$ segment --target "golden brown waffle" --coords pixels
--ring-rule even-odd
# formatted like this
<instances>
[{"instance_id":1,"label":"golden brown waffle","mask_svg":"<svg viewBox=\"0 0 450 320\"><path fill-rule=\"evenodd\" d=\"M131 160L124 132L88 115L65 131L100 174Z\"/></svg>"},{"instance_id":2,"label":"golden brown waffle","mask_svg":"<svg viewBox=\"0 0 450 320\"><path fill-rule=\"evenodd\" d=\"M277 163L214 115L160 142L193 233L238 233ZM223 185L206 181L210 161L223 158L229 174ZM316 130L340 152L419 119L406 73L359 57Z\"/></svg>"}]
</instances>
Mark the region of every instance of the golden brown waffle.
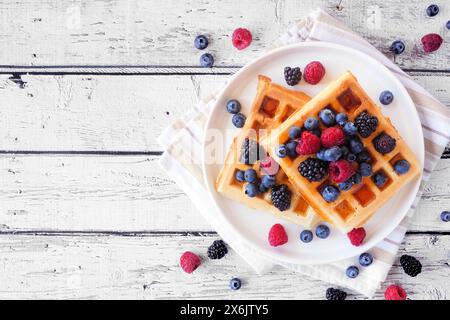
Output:
<instances>
[{"instance_id":1,"label":"golden brown waffle","mask_svg":"<svg viewBox=\"0 0 450 320\"><path fill-rule=\"evenodd\" d=\"M333 224L344 233L360 226L368 220L374 212L390 199L402 186L420 175L421 168L415 156L388 119L382 115L380 108L372 101L359 84L357 80L351 72L347 72L332 83L280 126L279 130L273 131L270 136L262 142L272 157L277 160L291 181L302 193L307 201L323 219ZM318 117L318 113L325 107L332 108L336 113L343 112L347 113L351 122L362 112L366 111L378 118L378 128L367 138L360 138L364 146L370 154L374 174L380 171L384 171L388 178L388 182L381 189L376 186L371 177L363 177L362 183L355 185L348 191L341 191L339 197L333 202L326 202L320 192L324 186L330 184L334 185L327 176L321 182L311 182L302 176L298 170L299 164L309 157L314 157L316 155L302 156L292 159L287 157L279 159L274 151L277 145L283 144L289 140L288 131L291 126L303 126L304 121L311 116ZM383 131L396 140L396 146L394 150L384 155L376 151L371 141ZM393 164L399 159L406 159L410 165L410 169L406 174L400 175L394 171Z\"/></svg>"},{"instance_id":2,"label":"golden brown waffle","mask_svg":"<svg viewBox=\"0 0 450 320\"><path fill-rule=\"evenodd\" d=\"M240 148L247 138L257 142L265 136L272 128L276 128L283 122L295 111L299 109L310 99L306 94L296 91L287 89L271 82L270 78L260 75L258 78L257 93L245 124L239 134L235 137L226 157L225 163L216 181L216 190L223 195L253 208L269 212L279 217L308 228L314 226L318 220L317 216L298 191L290 182L281 168L276 175L277 184L286 184L292 193L290 209L281 211L271 204L270 195L270 190L253 198L248 197L244 191L244 183L235 180L235 174L237 170L255 169L261 179L260 164L255 157L249 159L250 164L245 164ZM261 151L266 157L266 151Z\"/></svg>"}]
</instances>

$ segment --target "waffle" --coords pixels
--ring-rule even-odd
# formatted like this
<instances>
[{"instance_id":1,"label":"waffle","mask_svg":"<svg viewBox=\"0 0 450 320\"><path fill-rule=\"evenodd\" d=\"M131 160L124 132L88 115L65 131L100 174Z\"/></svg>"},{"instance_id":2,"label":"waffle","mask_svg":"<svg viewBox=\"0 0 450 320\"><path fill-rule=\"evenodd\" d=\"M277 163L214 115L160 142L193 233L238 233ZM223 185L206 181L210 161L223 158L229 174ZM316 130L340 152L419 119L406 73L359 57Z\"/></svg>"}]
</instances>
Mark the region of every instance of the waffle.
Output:
<instances>
[{"instance_id":1,"label":"waffle","mask_svg":"<svg viewBox=\"0 0 450 320\"><path fill-rule=\"evenodd\" d=\"M343 232L347 232L363 224L404 185L420 175L421 168L413 153L393 126L390 120L382 115L380 108L372 101L359 84L357 80L351 72L346 72L310 101L300 110L294 114L275 131L262 142L271 155L280 165L296 188L301 191L303 196L311 206L324 220L329 222ZM302 176L298 170L299 164L309 157L315 157L315 155L299 156L293 159L286 157L281 159L276 156L274 149L279 145L289 140L288 133L289 128L294 125L302 127L304 122L308 117L313 116L318 117L318 113L325 107L332 108L336 113L343 112L347 113L351 122L361 112L366 111L378 118L378 127L369 137L365 138L360 137L364 146L370 154L373 174L382 171L387 175L388 179L383 188L378 188L371 177L363 177L362 183L354 185L347 191L340 191L339 197L333 202L326 202L320 192L328 184L336 185L326 176L321 182L311 182ZM376 151L371 141L383 131L396 140L396 146L394 150L384 155ZM409 162L410 168L406 174L400 175L393 170L393 163L403 158Z\"/></svg>"},{"instance_id":2,"label":"waffle","mask_svg":"<svg viewBox=\"0 0 450 320\"><path fill-rule=\"evenodd\" d=\"M220 172L216 182L216 191L229 198L245 204L252 208L269 212L279 217L308 228L314 226L318 220L317 216L298 191L294 188L281 168L276 175L277 184L286 184L292 193L291 204L289 210L281 211L272 204L270 198L270 190L253 198L248 197L244 192L244 183L235 180L235 174L237 170L255 169L260 179L261 177L260 162L254 157L245 163L245 159L242 158L241 146L248 140L258 142L273 128L277 127L283 122L294 112L302 107L310 98L305 94L297 91L289 90L271 82L270 78L260 75L258 78L257 93L245 124L239 134L235 137L226 157L225 163ZM256 148L264 158L267 153L261 148Z\"/></svg>"}]
</instances>

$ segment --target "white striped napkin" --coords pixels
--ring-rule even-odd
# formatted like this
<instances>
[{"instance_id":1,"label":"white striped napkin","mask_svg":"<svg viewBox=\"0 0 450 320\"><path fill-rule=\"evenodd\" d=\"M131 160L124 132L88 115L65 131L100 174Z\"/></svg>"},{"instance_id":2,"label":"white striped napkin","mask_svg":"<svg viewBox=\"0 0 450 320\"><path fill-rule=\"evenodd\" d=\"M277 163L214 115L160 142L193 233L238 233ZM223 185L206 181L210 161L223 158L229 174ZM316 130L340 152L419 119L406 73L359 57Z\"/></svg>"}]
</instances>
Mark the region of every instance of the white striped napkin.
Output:
<instances>
[{"instance_id":1,"label":"white striped napkin","mask_svg":"<svg viewBox=\"0 0 450 320\"><path fill-rule=\"evenodd\" d=\"M407 229L408 223L421 197L423 185L429 177L450 139L450 111L415 82L397 66L370 44L338 21L320 9L318 9L289 29L287 33L278 39L271 49L288 44L304 41L327 41L349 46L364 52L376 59L390 69L406 88L415 104L421 120L424 134L426 153L423 180L418 194L406 217L388 237L370 251L375 257L374 263L369 267L363 269L357 279L350 279L345 276L345 269L351 264L357 263L358 257L324 265L308 266L284 263L280 261L269 260L246 247L222 219L208 199L204 196L206 192L201 167L201 143L205 122L219 92L214 93L204 99L183 117L177 120L160 135L159 141L165 151L159 164L192 200L209 223L227 243L259 273L263 273L277 264L309 276L338 285L350 288L368 296L372 296L388 274ZM197 148L199 152L191 152L192 148Z\"/></svg>"}]
</instances>

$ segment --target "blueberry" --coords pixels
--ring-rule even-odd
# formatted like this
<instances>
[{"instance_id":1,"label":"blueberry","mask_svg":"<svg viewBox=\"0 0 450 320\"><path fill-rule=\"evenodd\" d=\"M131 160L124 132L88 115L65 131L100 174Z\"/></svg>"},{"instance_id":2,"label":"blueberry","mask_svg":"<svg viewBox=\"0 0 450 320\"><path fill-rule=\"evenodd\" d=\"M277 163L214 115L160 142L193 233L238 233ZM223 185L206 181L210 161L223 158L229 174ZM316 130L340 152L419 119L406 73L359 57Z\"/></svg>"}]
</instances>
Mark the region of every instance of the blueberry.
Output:
<instances>
[{"instance_id":1,"label":"blueberry","mask_svg":"<svg viewBox=\"0 0 450 320\"><path fill-rule=\"evenodd\" d=\"M362 181L362 175L358 172L357 172L350 178L352 179L352 183L355 185L360 184Z\"/></svg>"},{"instance_id":2,"label":"blueberry","mask_svg":"<svg viewBox=\"0 0 450 320\"><path fill-rule=\"evenodd\" d=\"M399 40L397 40L393 42L390 47L389 50L395 54L401 54L405 49L405 44L401 41Z\"/></svg>"},{"instance_id":3,"label":"blueberry","mask_svg":"<svg viewBox=\"0 0 450 320\"><path fill-rule=\"evenodd\" d=\"M361 152L357 154L357 161L358 163L367 162L371 160L371 157L369 152L364 148Z\"/></svg>"},{"instance_id":4,"label":"blueberry","mask_svg":"<svg viewBox=\"0 0 450 320\"><path fill-rule=\"evenodd\" d=\"M370 176L371 176L372 172L372 166L368 163L364 162L360 164L359 168L361 175L365 177Z\"/></svg>"},{"instance_id":5,"label":"blueberry","mask_svg":"<svg viewBox=\"0 0 450 320\"><path fill-rule=\"evenodd\" d=\"M357 158L355 154L353 153L348 153L346 157L347 160L351 162L354 162L356 159Z\"/></svg>"},{"instance_id":6,"label":"blueberry","mask_svg":"<svg viewBox=\"0 0 450 320\"><path fill-rule=\"evenodd\" d=\"M309 230L303 230L300 234L300 240L305 243L308 243L312 241L313 237L313 233Z\"/></svg>"},{"instance_id":7,"label":"blueberry","mask_svg":"<svg viewBox=\"0 0 450 320\"><path fill-rule=\"evenodd\" d=\"M362 253L359 257L359 262L361 266L366 267L372 264L373 260L373 258L371 254L366 252L367 253Z\"/></svg>"},{"instance_id":8,"label":"blueberry","mask_svg":"<svg viewBox=\"0 0 450 320\"><path fill-rule=\"evenodd\" d=\"M240 112L241 108L241 106L240 102L234 99L230 100L229 100L226 105L227 111L232 114L236 114Z\"/></svg>"},{"instance_id":9,"label":"blueberry","mask_svg":"<svg viewBox=\"0 0 450 320\"><path fill-rule=\"evenodd\" d=\"M207 37L203 35L200 35L196 37L194 41L194 44L197 49L201 50L205 49L208 45L208 41Z\"/></svg>"},{"instance_id":10,"label":"blueberry","mask_svg":"<svg viewBox=\"0 0 450 320\"><path fill-rule=\"evenodd\" d=\"M208 53L204 53L206 54L201 55L200 60L200 65L203 67L212 67L214 63L214 59L212 55Z\"/></svg>"},{"instance_id":11,"label":"blueberry","mask_svg":"<svg viewBox=\"0 0 450 320\"><path fill-rule=\"evenodd\" d=\"M376 173L375 173L372 178L375 184L380 188L381 188L385 185L387 181L387 177L386 174L381 171L380 171Z\"/></svg>"},{"instance_id":12,"label":"blueberry","mask_svg":"<svg viewBox=\"0 0 450 320\"><path fill-rule=\"evenodd\" d=\"M246 118L243 114L239 113L233 115L232 120L233 125L238 128L242 128L245 124Z\"/></svg>"},{"instance_id":13,"label":"blueberry","mask_svg":"<svg viewBox=\"0 0 450 320\"><path fill-rule=\"evenodd\" d=\"M319 150L316 154L317 158L321 160L326 161L325 157L325 153L326 149L323 149Z\"/></svg>"},{"instance_id":14,"label":"blueberry","mask_svg":"<svg viewBox=\"0 0 450 320\"><path fill-rule=\"evenodd\" d=\"M319 126L319 122L317 118L313 117L309 117L304 123L304 126L306 130L311 131L318 128Z\"/></svg>"},{"instance_id":15,"label":"blueberry","mask_svg":"<svg viewBox=\"0 0 450 320\"><path fill-rule=\"evenodd\" d=\"M351 152L356 154L360 153L363 149L364 147L362 143L359 139L355 138L351 138L350 141L350 148Z\"/></svg>"},{"instance_id":16,"label":"blueberry","mask_svg":"<svg viewBox=\"0 0 450 320\"><path fill-rule=\"evenodd\" d=\"M391 91L387 90L383 91L382 91L379 97L379 101L384 105L388 105L393 102L394 97Z\"/></svg>"},{"instance_id":17,"label":"blueberry","mask_svg":"<svg viewBox=\"0 0 450 320\"><path fill-rule=\"evenodd\" d=\"M327 185L322 191L322 196L326 202L331 202L335 201L338 197L340 193L338 189L334 186L330 185Z\"/></svg>"},{"instance_id":18,"label":"blueberry","mask_svg":"<svg viewBox=\"0 0 450 320\"><path fill-rule=\"evenodd\" d=\"M262 178L262 186L263 184L266 188L270 188L276 185L276 180L275 176L268 175L264 175Z\"/></svg>"},{"instance_id":19,"label":"blueberry","mask_svg":"<svg viewBox=\"0 0 450 320\"><path fill-rule=\"evenodd\" d=\"M283 144L282 144L278 146L275 151L277 156L280 158L282 158L286 157L287 153L287 149L285 145Z\"/></svg>"},{"instance_id":20,"label":"blueberry","mask_svg":"<svg viewBox=\"0 0 450 320\"><path fill-rule=\"evenodd\" d=\"M262 182L258 184L258 192L260 193L264 193L270 189L268 188L267 188Z\"/></svg>"},{"instance_id":21,"label":"blueberry","mask_svg":"<svg viewBox=\"0 0 450 320\"><path fill-rule=\"evenodd\" d=\"M356 135L358 131L356 126L355 126L353 122L348 122L344 125L344 129L343 129L345 134L352 136L352 135Z\"/></svg>"},{"instance_id":22,"label":"blueberry","mask_svg":"<svg viewBox=\"0 0 450 320\"><path fill-rule=\"evenodd\" d=\"M325 149L323 156L324 160L329 162L336 161L342 156L342 151L340 147L336 146L335 146L328 149Z\"/></svg>"},{"instance_id":23,"label":"blueberry","mask_svg":"<svg viewBox=\"0 0 450 320\"><path fill-rule=\"evenodd\" d=\"M290 157L294 158L298 155L296 151L297 143L298 145L297 141L293 140L292 140L285 144L287 151L287 155Z\"/></svg>"},{"instance_id":24,"label":"blueberry","mask_svg":"<svg viewBox=\"0 0 450 320\"><path fill-rule=\"evenodd\" d=\"M446 24L446 28L449 29L450 29L450 20L448 20Z\"/></svg>"},{"instance_id":25,"label":"blueberry","mask_svg":"<svg viewBox=\"0 0 450 320\"><path fill-rule=\"evenodd\" d=\"M296 126L291 126L293 127L290 127L288 134L291 139L296 139L300 137L301 132L301 128Z\"/></svg>"},{"instance_id":26,"label":"blueberry","mask_svg":"<svg viewBox=\"0 0 450 320\"><path fill-rule=\"evenodd\" d=\"M339 190L343 191L347 191L350 190L353 184L352 180L350 179L347 180L338 184Z\"/></svg>"},{"instance_id":27,"label":"blueberry","mask_svg":"<svg viewBox=\"0 0 450 320\"><path fill-rule=\"evenodd\" d=\"M233 290L239 290L241 287L241 280L238 278L233 278L230 280L229 287Z\"/></svg>"},{"instance_id":28,"label":"blueberry","mask_svg":"<svg viewBox=\"0 0 450 320\"><path fill-rule=\"evenodd\" d=\"M335 115L330 109L326 108L324 109L322 109L319 113L319 117L324 124L325 125L329 127L334 125L335 123Z\"/></svg>"},{"instance_id":29,"label":"blueberry","mask_svg":"<svg viewBox=\"0 0 450 320\"><path fill-rule=\"evenodd\" d=\"M240 170L236 171L235 175L235 179L240 182L244 182L245 181L245 177L244 172L245 171Z\"/></svg>"},{"instance_id":30,"label":"blueberry","mask_svg":"<svg viewBox=\"0 0 450 320\"><path fill-rule=\"evenodd\" d=\"M340 126L344 126L348 120L348 115L345 113L338 113L336 116L336 121Z\"/></svg>"},{"instance_id":31,"label":"blueberry","mask_svg":"<svg viewBox=\"0 0 450 320\"><path fill-rule=\"evenodd\" d=\"M244 177L246 182L252 183L256 181L257 177L256 171L253 169L246 169L244 173Z\"/></svg>"},{"instance_id":32,"label":"blueberry","mask_svg":"<svg viewBox=\"0 0 450 320\"><path fill-rule=\"evenodd\" d=\"M398 160L394 165L394 169L396 173L400 174L404 174L408 172L410 168L410 165L408 161L403 159L402 160Z\"/></svg>"},{"instance_id":33,"label":"blueberry","mask_svg":"<svg viewBox=\"0 0 450 320\"><path fill-rule=\"evenodd\" d=\"M328 237L330 233L330 230L328 226L324 225L318 225L315 231L316 236L322 239L324 239Z\"/></svg>"},{"instance_id":34,"label":"blueberry","mask_svg":"<svg viewBox=\"0 0 450 320\"><path fill-rule=\"evenodd\" d=\"M426 10L427 15L431 17L436 16L439 12L439 7L437 5L433 4L429 6L428 6Z\"/></svg>"},{"instance_id":35,"label":"blueberry","mask_svg":"<svg viewBox=\"0 0 450 320\"><path fill-rule=\"evenodd\" d=\"M442 212L441 212L440 216L442 221L445 222L449 222L450 220L450 212L448 211L444 211Z\"/></svg>"},{"instance_id":36,"label":"blueberry","mask_svg":"<svg viewBox=\"0 0 450 320\"><path fill-rule=\"evenodd\" d=\"M249 197L253 198L254 197L259 193L259 189L257 185L253 183L249 183L245 185L245 194Z\"/></svg>"},{"instance_id":37,"label":"blueberry","mask_svg":"<svg viewBox=\"0 0 450 320\"><path fill-rule=\"evenodd\" d=\"M358 267L354 266L349 266L351 267L348 267L346 271L346 275L350 278L355 278L359 275L359 271Z\"/></svg>"},{"instance_id":38,"label":"blueberry","mask_svg":"<svg viewBox=\"0 0 450 320\"><path fill-rule=\"evenodd\" d=\"M340 147L342 155L343 156L347 156L349 153L350 152L348 147L344 145Z\"/></svg>"}]
</instances>

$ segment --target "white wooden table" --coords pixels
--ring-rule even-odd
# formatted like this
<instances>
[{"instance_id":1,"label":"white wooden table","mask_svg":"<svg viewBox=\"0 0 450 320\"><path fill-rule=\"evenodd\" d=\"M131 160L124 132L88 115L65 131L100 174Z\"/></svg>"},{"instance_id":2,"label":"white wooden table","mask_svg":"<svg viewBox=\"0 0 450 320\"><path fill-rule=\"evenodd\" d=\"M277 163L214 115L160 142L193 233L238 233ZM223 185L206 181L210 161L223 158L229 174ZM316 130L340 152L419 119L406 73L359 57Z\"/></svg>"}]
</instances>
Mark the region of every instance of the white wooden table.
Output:
<instances>
[{"instance_id":1,"label":"white wooden table","mask_svg":"<svg viewBox=\"0 0 450 320\"><path fill-rule=\"evenodd\" d=\"M207 246L218 237L206 223L186 196L156 165L161 152L155 140L161 130L204 95L222 83L227 77L253 58L292 23L319 6L341 19L385 53L392 40L403 39L407 46L406 52L396 58L396 62L446 105L450 104L449 33L444 24L450 16L450 5L446 0L435 1L442 10L436 18L427 18L424 12L429 0L360 1L293 0L205 1L193 0L185 1L100 0L96 1L42 0L15 1L3 0L0 4L2 23L0 27L0 180L0 298L263 298L322 298L328 285L280 268L260 278L233 252L219 262L207 262L194 274L189 276L179 271L178 259L181 252L190 249L205 253ZM450 151L446 151L430 181L400 253L407 252L419 258L424 266L423 273L415 278L406 277L397 264L393 268L387 281L401 283L412 299L450 299L449 261L450 224L441 222L438 213L450 207ZM197 67L200 52L193 48L193 37L202 33L210 35L211 43L208 49L216 57L216 67L210 70ZM437 32L445 36L443 47L435 54L423 55L413 46L424 33ZM246 50L239 52L231 46L230 35L235 27L248 27L253 33L255 42ZM228 279L238 275L245 283L237 293L228 289ZM380 25L368 23L368 17L379 14ZM364 298L353 293L350 298Z\"/></svg>"}]
</instances>

